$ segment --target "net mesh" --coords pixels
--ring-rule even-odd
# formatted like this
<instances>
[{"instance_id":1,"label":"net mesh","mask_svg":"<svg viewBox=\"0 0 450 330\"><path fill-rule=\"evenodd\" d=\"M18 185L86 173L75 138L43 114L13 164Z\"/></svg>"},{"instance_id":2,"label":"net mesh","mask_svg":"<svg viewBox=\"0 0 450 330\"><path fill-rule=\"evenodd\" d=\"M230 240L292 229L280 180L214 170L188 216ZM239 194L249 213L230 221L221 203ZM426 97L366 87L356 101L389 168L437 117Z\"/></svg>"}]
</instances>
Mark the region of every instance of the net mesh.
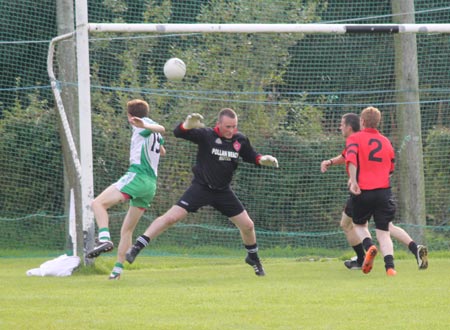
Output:
<instances>
[{"instance_id":1,"label":"net mesh","mask_svg":"<svg viewBox=\"0 0 450 330\"><path fill-rule=\"evenodd\" d=\"M326 174L320 173L320 162L342 153L344 141L338 129L341 116L348 112L359 113L365 106L374 105L384 113L380 131L390 138L397 151L406 141L399 136L396 107L395 75L394 64L394 35L384 34L318 35L268 33L264 34L108 34L90 35L91 87L95 196L116 180L127 170L130 129L126 119L125 103L132 98L144 98L151 106L151 118L166 126L168 132L165 137L168 154L160 162L157 196L136 230L140 234L155 217L163 213L178 200L191 181L191 167L195 159L195 145L175 138L170 132L189 112L203 113L207 125L214 126L218 111L225 106L235 109L239 116L239 129L249 137L257 152L276 155L281 165L277 170L241 163L235 175L233 188L246 207L256 226L258 241L261 247L347 248L345 237L338 226L347 193L345 168L334 166ZM1 10L9 14L0 24L1 68L7 68L1 76L0 140L0 248L22 248L65 249L67 236L68 201L57 116L46 69L46 59L49 40L56 35L55 3L44 0L38 14L29 1L22 0L10 5L3 1ZM89 1L90 22L161 23L313 23L317 22L392 23L390 1L331 1L132 1ZM450 86L449 35L430 35L418 34L417 43L427 218L424 227L426 236L421 238L433 249L449 249L449 241L450 115L448 94ZM226 218L210 207L205 207L159 237L154 244L183 247L214 246L235 248L243 246L238 231ZM415 1L416 23L440 23L449 21L450 9L443 1ZM182 82L167 81L162 70L165 61L172 57L179 57L187 64L187 73ZM111 208L111 230L113 240L117 242L127 204ZM416 228L409 219L400 218L400 209L395 222L409 231ZM62 90L76 86L76 81L59 81ZM395 195L401 194L397 171L393 179Z\"/></svg>"}]
</instances>

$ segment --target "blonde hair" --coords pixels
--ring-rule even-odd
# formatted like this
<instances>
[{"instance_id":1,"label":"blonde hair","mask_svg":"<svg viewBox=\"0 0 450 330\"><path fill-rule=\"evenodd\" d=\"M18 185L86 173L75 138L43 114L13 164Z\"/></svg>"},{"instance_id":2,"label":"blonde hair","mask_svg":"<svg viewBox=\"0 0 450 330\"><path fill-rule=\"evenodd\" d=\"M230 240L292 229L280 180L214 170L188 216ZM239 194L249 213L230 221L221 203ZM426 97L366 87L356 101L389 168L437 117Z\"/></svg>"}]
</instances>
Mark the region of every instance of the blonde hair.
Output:
<instances>
[{"instance_id":1,"label":"blonde hair","mask_svg":"<svg viewBox=\"0 0 450 330\"><path fill-rule=\"evenodd\" d=\"M368 107L362 110L360 117L364 120L364 127L369 128L377 128L381 120L381 114L379 110L377 108L373 107Z\"/></svg>"},{"instance_id":2,"label":"blonde hair","mask_svg":"<svg viewBox=\"0 0 450 330\"><path fill-rule=\"evenodd\" d=\"M147 117L149 112L149 106L147 102L143 100L137 99L133 99L135 100L130 100L127 104L127 111L131 116L140 118Z\"/></svg>"}]
</instances>

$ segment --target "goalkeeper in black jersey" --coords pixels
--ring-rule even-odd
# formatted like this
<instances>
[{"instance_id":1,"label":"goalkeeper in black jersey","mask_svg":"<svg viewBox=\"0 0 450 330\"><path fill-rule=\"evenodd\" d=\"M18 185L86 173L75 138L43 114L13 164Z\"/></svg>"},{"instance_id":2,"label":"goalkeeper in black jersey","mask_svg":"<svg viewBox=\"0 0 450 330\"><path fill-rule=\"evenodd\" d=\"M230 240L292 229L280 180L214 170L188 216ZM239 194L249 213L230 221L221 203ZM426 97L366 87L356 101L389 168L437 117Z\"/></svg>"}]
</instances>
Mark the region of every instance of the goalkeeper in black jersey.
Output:
<instances>
[{"instance_id":1,"label":"goalkeeper in black jersey","mask_svg":"<svg viewBox=\"0 0 450 330\"><path fill-rule=\"evenodd\" d=\"M245 260L254 270L256 275L261 276L266 275L259 259L254 224L244 207L231 188L230 185L234 172L237 168L240 157L246 162L258 165L278 167L278 162L275 157L268 155L261 155L254 150L248 138L237 130L238 120L237 114L232 109L226 108L219 112L217 124L214 128L204 128L201 115L195 113L187 116L186 120L175 128L174 133L176 137L186 139L198 145L198 150L196 158L196 163L192 170L194 177L190 186L178 201L163 215L154 220L143 235L139 236L136 242L127 252L126 258L129 263L133 262L140 250L149 244L150 240L155 238L167 229L187 216L188 212L195 212L203 206L210 205L226 216L239 228L242 239L248 254Z\"/></svg>"}]
</instances>

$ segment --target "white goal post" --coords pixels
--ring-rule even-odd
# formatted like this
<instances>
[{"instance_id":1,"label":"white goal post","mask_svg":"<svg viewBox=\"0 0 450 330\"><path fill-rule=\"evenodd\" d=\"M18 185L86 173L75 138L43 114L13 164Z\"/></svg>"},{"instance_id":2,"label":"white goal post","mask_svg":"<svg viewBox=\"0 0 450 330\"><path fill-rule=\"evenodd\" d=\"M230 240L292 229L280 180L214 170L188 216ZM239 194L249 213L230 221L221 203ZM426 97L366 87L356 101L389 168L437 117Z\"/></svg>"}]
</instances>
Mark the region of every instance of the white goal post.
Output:
<instances>
[{"instance_id":1,"label":"white goal post","mask_svg":"<svg viewBox=\"0 0 450 330\"><path fill-rule=\"evenodd\" d=\"M138 24L88 23L88 29L90 33L103 32L130 33L296 33L319 34L371 33L450 33L450 24Z\"/></svg>"}]
</instances>

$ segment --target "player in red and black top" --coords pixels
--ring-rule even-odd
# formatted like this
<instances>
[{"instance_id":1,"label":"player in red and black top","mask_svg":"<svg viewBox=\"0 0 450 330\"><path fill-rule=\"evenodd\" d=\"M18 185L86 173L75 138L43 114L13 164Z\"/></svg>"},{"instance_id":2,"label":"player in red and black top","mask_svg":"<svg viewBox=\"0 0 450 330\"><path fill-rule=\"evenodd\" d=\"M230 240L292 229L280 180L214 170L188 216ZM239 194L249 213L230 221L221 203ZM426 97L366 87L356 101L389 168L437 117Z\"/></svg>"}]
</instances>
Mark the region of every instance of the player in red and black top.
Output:
<instances>
[{"instance_id":1,"label":"player in red and black top","mask_svg":"<svg viewBox=\"0 0 450 330\"><path fill-rule=\"evenodd\" d=\"M352 217L353 211L351 194L346 203L341 218L340 225L344 232L349 243L356 253L356 258L344 261L344 265L351 270L361 270L365 256L365 251L361 241L355 230ZM419 270L423 270L428 268L428 248L424 245L418 245L404 229L390 222L389 227L390 235L406 246L410 252L414 255L418 265ZM342 116L339 128L340 128L342 135L346 138L360 130L360 119L358 115L353 113L347 113ZM345 148L342 153L334 157L321 162L321 170L324 174L330 166L345 164Z\"/></svg>"},{"instance_id":2,"label":"player in red and black top","mask_svg":"<svg viewBox=\"0 0 450 330\"><path fill-rule=\"evenodd\" d=\"M202 121L203 117L199 114L188 115L185 121L177 126L174 131L176 137L186 139L198 145L196 163L192 170L194 175L191 185L177 202L163 215L154 220L144 233L129 250L126 255L127 261L132 263L142 248L148 245L148 243L174 224L186 217L189 212L195 212L203 206L210 205L229 218L239 229L248 254L245 260L254 270L256 275L261 276L266 275L259 258L254 224L244 207L230 187L234 171L237 169L239 158L247 162L258 165L279 167L277 159L269 155L261 155L254 150L246 136L237 131L238 117L232 109L226 108L219 112L217 124L214 128L204 128Z\"/></svg>"},{"instance_id":3,"label":"player in red and black top","mask_svg":"<svg viewBox=\"0 0 450 330\"><path fill-rule=\"evenodd\" d=\"M360 118L362 130L349 136L346 141L345 159L349 176L349 189L352 194L353 208L353 220L357 234L361 239L366 252L365 258L362 267L363 273L368 273L372 268L374 259L377 253L377 249L372 240L367 224L372 215L375 223L377 238L384 258L387 275L392 276L396 274L394 267L393 246L389 230L389 224L394 218L396 209L392 197L390 185L390 176L394 169L394 161L395 157L394 150L388 138L379 133L377 129L381 119L381 113L377 108L369 107L362 111Z\"/></svg>"}]
</instances>

